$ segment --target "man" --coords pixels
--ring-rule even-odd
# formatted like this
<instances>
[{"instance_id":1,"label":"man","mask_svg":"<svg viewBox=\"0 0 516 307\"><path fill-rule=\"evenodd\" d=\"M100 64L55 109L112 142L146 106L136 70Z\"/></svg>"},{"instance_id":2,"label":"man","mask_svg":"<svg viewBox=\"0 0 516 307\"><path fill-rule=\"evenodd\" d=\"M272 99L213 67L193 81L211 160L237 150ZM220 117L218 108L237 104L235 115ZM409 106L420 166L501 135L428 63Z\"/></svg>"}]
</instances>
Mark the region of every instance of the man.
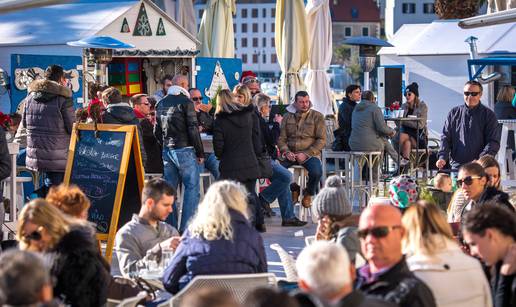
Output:
<instances>
[{"instance_id":1,"label":"man","mask_svg":"<svg viewBox=\"0 0 516 307\"><path fill-rule=\"evenodd\" d=\"M162 251L168 249L175 250L179 243L180 239L178 231L169 224L164 222L173 209L172 207L176 194L176 190L164 180L160 178L152 178L146 182L142 191L142 205L138 215L134 215L131 221L126 224L117 232L115 240L115 249L120 271L126 277L145 267L149 261L161 262Z\"/></svg>"},{"instance_id":2,"label":"man","mask_svg":"<svg viewBox=\"0 0 516 307\"><path fill-rule=\"evenodd\" d=\"M213 110L211 103L205 104L202 103L202 95L200 90L196 88L190 88L189 91L190 97L193 102L199 126L199 132L209 134L213 134L213 123L214 119L212 110ZM216 158L213 152L209 153L205 153L204 158L204 165L200 165L200 171L203 172L205 167L212 175L216 179L218 179L220 174L219 169L219 162Z\"/></svg>"},{"instance_id":3,"label":"man","mask_svg":"<svg viewBox=\"0 0 516 307\"><path fill-rule=\"evenodd\" d=\"M0 267L0 305L5 306L58 306L57 302L52 302L53 298L53 286L49 270L45 266L44 262L38 255L31 252L15 250L9 250L0 256L0 263L3 263ZM3 293L3 303L1 298Z\"/></svg>"},{"instance_id":4,"label":"man","mask_svg":"<svg viewBox=\"0 0 516 307\"><path fill-rule=\"evenodd\" d=\"M197 117L194 106L187 91L189 82L186 76L180 75L176 75L172 81L173 85L169 88L167 96L158 102L156 106L157 121L153 131L158 141L163 146L164 177L176 190L180 180L185 187L181 219L180 232L184 231L189 220L193 215L196 210L200 198L199 169L198 164L204 164L204 154L203 145L199 134Z\"/></svg>"},{"instance_id":5,"label":"man","mask_svg":"<svg viewBox=\"0 0 516 307\"><path fill-rule=\"evenodd\" d=\"M368 296L376 297L397 304L402 307L436 306L432 291L409 270L402 253L401 241L405 231L401 223L401 213L396 207L389 205L375 205L365 209L360 217L358 235L360 239L362 252L368 263L359 269L355 288L361 290Z\"/></svg>"},{"instance_id":6,"label":"man","mask_svg":"<svg viewBox=\"0 0 516 307\"><path fill-rule=\"evenodd\" d=\"M493 298L493 307L501 307L516 306L516 273L508 268L515 266L514 255L514 250L516 247L516 217L515 213L506 208L501 206L495 202L489 202L474 208L466 215L463 227L463 235L465 242L469 245L471 254L472 255L481 259L487 266L492 268L491 285L491 291Z\"/></svg>"},{"instance_id":7,"label":"man","mask_svg":"<svg viewBox=\"0 0 516 307\"><path fill-rule=\"evenodd\" d=\"M351 126L352 114L355 107L361 100L361 87L358 85L349 85L346 89L345 95L346 95L338 109L338 120L339 128L334 132L335 140L333 146L333 151L351 151L348 143L351 132L352 127Z\"/></svg>"},{"instance_id":8,"label":"man","mask_svg":"<svg viewBox=\"0 0 516 307\"><path fill-rule=\"evenodd\" d=\"M6 139L4 130L0 128L0 182L10 176L11 172L11 159L9 153ZM5 208L3 204L3 183L0 187L0 218L3 222L5 212ZM0 235L3 239L3 233L0 227Z\"/></svg>"},{"instance_id":9,"label":"man","mask_svg":"<svg viewBox=\"0 0 516 307\"><path fill-rule=\"evenodd\" d=\"M72 128L75 118L73 107L72 91L66 86L67 82L65 78L63 67L56 65L50 65L45 72L45 79L33 81L28 88L29 95L26 100L23 118L23 125L27 132L26 166L31 170L44 173L46 187L60 184L64 178L64 173L68 156L68 150Z\"/></svg>"},{"instance_id":10,"label":"man","mask_svg":"<svg viewBox=\"0 0 516 307\"><path fill-rule=\"evenodd\" d=\"M396 306L396 305L374 298L368 298L358 290L353 290L353 277L356 273L350 263L348 254L343 246L327 241L317 241L303 249L296 261L296 266L298 274L298 282L300 289L304 292L314 296L326 305L348 307L366 307Z\"/></svg>"},{"instance_id":11,"label":"man","mask_svg":"<svg viewBox=\"0 0 516 307\"><path fill-rule=\"evenodd\" d=\"M154 127L150 119L151 105L146 94L138 94L131 97L130 101L133 108L134 114L139 122L139 126L141 127L143 146L147 158L144 167L146 173L150 173L159 174L163 173L162 150L153 133L153 129Z\"/></svg>"},{"instance_id":12,"label":"man","mask_svg":"<svg viewBox=\"0 0 516 307\"><path fill-rule=\"evenodd\" d=\"M168 74L167 74L161 79L160 85L161 83L162 88L156 91L153 96L155 97L156 101L158 101L162 99L167 95L168 91L169 88L173 85L172 82L173 76Z\"/></svg>"},{"instance_id":13,"label":"man","mask_svg":"<svg viewBox=\"0 0 516 307\"><path fill-rule=\"evenodd\" d=\"M256 94L261 93L260 83L258 79L254 76L247 76L242 79L242 84L247 86L250 91L252 97L254 97Z\"/></svg>"},{"instance_id":14,"label":"man","mask_svg":"<svg viewBox=\"0 0 516 307\"><path fill-rule=\"evenodd\" d=\"M496 156L500 146L500 131L495 113L487 107L482 104L480 100L482 96L483 87L478 81L467 81L464 87L464 98L465 104L455 107L449 112L443 128L441 139L441 144L436 165L441 170L449 159L452 170L457 170L461 165L477 159L482 156L487 155Z\"/></svg>"},{"instance_id":15,"label":"man","mask_svg":"<svg viewBox=\"0 0 516 307\"><path fill-rule=\"evenodd\" d=\"M293 165L302 165L308 172L308 181L305 193L301 203L304 207L310 207L312 198L316 193L322 174L322 166L320 158L321 152L326 143L326 133L324 117L321 113L311 109L312 105L309 95L306 91L298 91L295 96L293 108L288 108L289 111L282 120L280 136L278 140L278 146L284 161L281 163L286 169ZM298 200L299 192L293 190L292 197L295 204Z\"/></svg>"}]
</instances>

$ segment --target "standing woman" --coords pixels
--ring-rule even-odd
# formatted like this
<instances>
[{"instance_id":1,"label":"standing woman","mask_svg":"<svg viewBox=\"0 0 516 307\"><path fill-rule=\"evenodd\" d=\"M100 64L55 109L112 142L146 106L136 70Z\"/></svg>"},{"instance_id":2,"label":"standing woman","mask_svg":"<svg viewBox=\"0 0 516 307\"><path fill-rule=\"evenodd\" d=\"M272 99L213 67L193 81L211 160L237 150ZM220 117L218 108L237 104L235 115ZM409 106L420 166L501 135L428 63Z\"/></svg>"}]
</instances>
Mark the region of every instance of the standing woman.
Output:
<instances>
[{"instance_id":1,"label":"standing woman","mask_svg":"<svg viewBox=\"0 0 516 307\"><path fill-rule=\"evenodd\" d=\"M405 94L406 102L402 105L403 117L414 116L420 118L418 122L412 121L405 121L401 122L400 133L400 137L399 141L401 146L401 152L403 159L400 163L405 166L409 161L411 149L416 147L417 141L419 138L419 148L426 148L426 141L425 134L427 123L427 115L428 109L426 104L421 100L419 98L418 84L414 82L408 86L407 86Z\"/></svg>"},{"instance_id":2,"label":"standing woman","mask_svg":"<svg viewBox=\"0 0 516 307\"><path fill-rule=\"evenodd\" d=\"M258 121L253 119L255 117L253 105L244 106L243 104L239 103L229 90L221 90L217 96L217 102L213 132L213 140L214 152L220 163L220 179L226 179L238 181L245 186L249 194L249 199L255 211L255 226L258 231L265 232L263 212L259 206L255 189L256 187L256 181L259 177L259 168L256 153L261 153L263 150L263 146L260 140L259 127Z\"/></svg>"}]
</instances>

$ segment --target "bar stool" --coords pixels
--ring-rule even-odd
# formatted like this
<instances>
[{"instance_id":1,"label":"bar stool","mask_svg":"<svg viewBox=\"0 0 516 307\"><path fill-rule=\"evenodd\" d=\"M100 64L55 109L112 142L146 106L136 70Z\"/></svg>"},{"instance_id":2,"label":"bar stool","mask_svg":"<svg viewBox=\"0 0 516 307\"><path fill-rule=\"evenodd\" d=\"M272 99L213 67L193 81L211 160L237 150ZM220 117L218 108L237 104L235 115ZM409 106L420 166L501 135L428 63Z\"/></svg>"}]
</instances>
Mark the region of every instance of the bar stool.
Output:
<instances>
[{"instance_id":1,"label":"bar stool","mask_svg":"<svg viewBox=\"0 0 516 307\"><path fill-rule=\"evenodd\" d=\"M300 192L300 196L302 199L307 183L307 179L308 174L306 169L302 166L298 165L294 165L289 168L292 169L294 181L299 185L301 190ZM307 222L309 217L311 217L313 223L317 223L317 218L313 212L312 207L308 208L303 207L298 201L295 205L299 206L299 212L298 216L299 220Z\"/></svg>"},{"instance_id":2,"label":"bar stool","mask_svg":"<svg viewBox=\"0 0 516 307\"><path fill-rule=\"evenodd\" d=\"M201 201L203 199L205 194L204 179L207 178L208 180L208 187L207 185L206 190L212 183L212 178L213 178L210 172L204 172L200 173L200 197Z\"/></svg>"},{"instance_id":3,"label":"bar stool","mask_svg":"<svg viewBox=\"0 0 516 307\"><path fill-rule=\"evenodd\" d=\"M350 199L353 203L356 195L358 195L359 204L361 207L365 207L369 198L377 194L380 176L380 163L382 160L382 152L378 151L348 151L345 159L346 163L346 168L349 172L346 177L351 179L348 181ZM364 167L367 167L368 173L368 182L366 183L362 175L362 171Z\"/></svg>"}]
</instances>

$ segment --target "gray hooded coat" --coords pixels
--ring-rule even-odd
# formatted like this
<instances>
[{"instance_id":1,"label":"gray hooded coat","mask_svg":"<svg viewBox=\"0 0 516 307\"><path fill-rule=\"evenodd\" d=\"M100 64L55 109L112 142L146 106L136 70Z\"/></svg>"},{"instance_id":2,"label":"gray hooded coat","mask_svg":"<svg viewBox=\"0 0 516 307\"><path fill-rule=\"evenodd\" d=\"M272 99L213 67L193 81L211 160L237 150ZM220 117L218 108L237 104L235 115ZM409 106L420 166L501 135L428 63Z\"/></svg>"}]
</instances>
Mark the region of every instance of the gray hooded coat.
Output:
<instances>
[{"instance_id":1,"label":"gray hooded coat","mask_svg":"<svg viewBox=\"0 0 516 307\"><path fill-rule=\"evenodd\" d=\"M373 102L367 100L363 100L358 104L356 105L352 114L352 128L349 143L351 150L356 151L383 151L384 147L384 143L383 138L387 137L395 131L388 127L384 119L381 109Z\"/></svg>"}]
</instances>

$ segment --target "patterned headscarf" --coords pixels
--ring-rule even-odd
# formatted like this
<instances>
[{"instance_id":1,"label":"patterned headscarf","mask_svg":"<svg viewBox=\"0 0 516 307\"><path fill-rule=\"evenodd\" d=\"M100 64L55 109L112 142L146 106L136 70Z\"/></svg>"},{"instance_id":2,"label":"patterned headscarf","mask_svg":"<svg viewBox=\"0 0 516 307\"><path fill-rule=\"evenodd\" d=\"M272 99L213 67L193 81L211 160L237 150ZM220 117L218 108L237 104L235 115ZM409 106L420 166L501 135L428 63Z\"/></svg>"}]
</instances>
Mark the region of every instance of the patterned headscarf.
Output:
<instances>
[{"instance_id":1,"label":"patterned headscarf","mask_svg":"<svg viewBox=\"0 0 516 307\"><path fill-rule=\"evenodd\" d=\"M405 209L412 203L418 201L418 188L416 180L412 177L408 175L402 175L392 179L389 186L389 197L392 204L397 207L401 209Z\"/></svg>"}]
</instances>

